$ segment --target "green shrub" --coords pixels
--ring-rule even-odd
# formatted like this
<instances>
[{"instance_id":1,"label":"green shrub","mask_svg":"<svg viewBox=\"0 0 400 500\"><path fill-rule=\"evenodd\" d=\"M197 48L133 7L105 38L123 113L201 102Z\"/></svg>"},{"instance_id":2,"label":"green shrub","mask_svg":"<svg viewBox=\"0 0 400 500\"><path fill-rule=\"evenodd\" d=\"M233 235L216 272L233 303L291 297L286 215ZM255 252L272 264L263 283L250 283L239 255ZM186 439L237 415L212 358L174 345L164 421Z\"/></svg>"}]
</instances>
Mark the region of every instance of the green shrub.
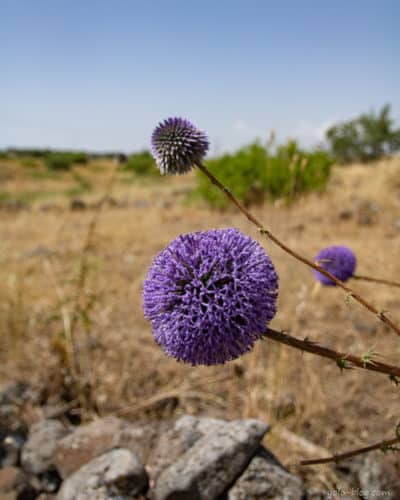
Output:
<instances>
[{"instance_id":1,"label":"green shrub","mask_svg":"<svg viewBox=\"0 0 400 500\"><path fill-rule=\"evenodd\" d=\"M23 157L44 158L48 155L51 151L47 149L28 149L12 148L8 148L7 151L8 155L14 157L19 158Z\"/></svg>"},{"instance_id":2,"label":"green shrub","mask_svg":"<svg viewBox=\"0 0 400 500\"><path fill-rule=\"evenodd\" d=\"M65 170L70 170L73 163L70 155L62 153L51 153L46 156L45 161L46 166L51 170L58 170L56 171Z\"/></svg>"},{"instance_id":3,"label":"green shrub","mask_svg":"<svg viewBox=\"0 0 400 500\"><path fill-rule=\"evenodd\" d=\"M276 154L270 156L268 160L269 164L267 170L267 181L266 186L268 195L273 199L280 198L291 199L302 193L314 191L318 192L324 189L328 180L333 160L328 153L321 151L317 151L307 152L298 148L297 143L290 141L285 145L278 147Z\"/></svg>"},{"instance_id":4,"label":"green shrub","mask_svg":"<svg viewBox=\"0 0 400 500\"><path fill-rule=\"evenodd\" d=\"M48 168L52 170L70 170L73 164L86 164L88 161L88 155L83 152L52 152L47 154L45 158L45 163Z\"/></svg>"},{"instance_id":5,"label":"green shrub","mask_svg":"<svg viewBox=\"0 0 400 500\"><path fill-rule=\"evenodd\" d=\"M279 198L283 198L290 201L300 194L312 191L320 191L325 188L333 161L327 153L322 151L308 152L300 150L295 142L290 141L286 144L278 147L275 153L270 152L257 142L239 150L234 154L226 154L219 158L213 159L206 162L207 168L246 205L256 204L262 202L266 199L273 200ZM225 208L228 204L226 198L220 190L210 185L209 181L201 172L197 171L197 187L193 196L203 198L215 208Z\"/></svg>"},{"instance_id":6,"label":"green shrub","mask_svg":"<svg viewBox=\"0 0 400 500\"><path fill-rule=\"evenodd\" d=\"M87 153L81 152L71 152L73 153L68 153L66 154L70 155L72 163L77 164L87 164L88 162L88 157Z\"/></svg>"},{"instance_id":7,"label":"green shrub","mask_svg":"<svg viewBox=\"0 0 400 500\"><path fill-rule=\"evenodd\" d=\"M379 159L386 154L390 154L400 150L400 129L393 129L393 120L389 117L390 109L390 105L385 105L377 115L373 112L366 114L362 114L358 118L345 122L340 123L327 130L326 137L330 145L332 154L339 163L346 164L353 162L367 162Z\"/></svg>"},{"instance_id":8,"label":"green shrub","mask_svg":"<svg viewBox=\"0 0 400 500\"><path fill-rule=\"evenodd\" d=\"M240 200L247 204L261 200L266 184L266 180L267 152L259 143L253 143L234 154L226 154L219 158L208 160L206 163L207 167L223 184L231 189ZM197 171L197 182L198 180L197 194L216 208L223 208L227 206L227 201L223 194L213 186L210 186L209 181L201 172Z\"/></svg>"},{"instance_id":9,"label":"green shrub","mask_svg":"<svg viewBox=\"0 0 400 500\"><path fill-rule=\"evenodd\" d=\"M159 171L156 166L153 158L150 152L146 150L133 154L129 157L127 162L122 166L123 170L131 172L141 176L152 175L159 175Z\"/></svg>"}]
</instances>

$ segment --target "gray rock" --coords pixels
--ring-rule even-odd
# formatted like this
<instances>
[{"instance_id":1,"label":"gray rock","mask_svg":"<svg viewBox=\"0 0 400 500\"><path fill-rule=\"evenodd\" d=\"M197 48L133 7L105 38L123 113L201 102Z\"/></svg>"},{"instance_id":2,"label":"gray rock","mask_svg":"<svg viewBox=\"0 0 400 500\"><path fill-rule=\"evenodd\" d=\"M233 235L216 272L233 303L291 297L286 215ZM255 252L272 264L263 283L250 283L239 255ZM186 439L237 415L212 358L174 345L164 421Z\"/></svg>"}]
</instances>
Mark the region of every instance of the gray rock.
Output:
<instances>
[{"instance_id":1,"label":"gray rock","mask_svg":"<svg viewBox=\"0 0 400 500\"><path fill-rule=\"evenodd\" d=\"M104 454L96 458L82 467L67 479L64 482L57 496L57 500L125 500L132 499L147 489L148 481L147 475L145 470L137 455L125 449L115 449Z\"/></svg>"},{"instance_id":2,"label":"gray rock","mask_svg":"<svg viewBox=\"0 0 400 500\"><path fill-rule=\"evenodd\" d=\"M14 430L19 430L25 426L22 420L23 406L28 402L35 403L39 396L29 385L23 382L15 382L0 386L0 431L2 427L10 431Z\"/></svg>"},{"instance_id":3,"label":"gray rock","mask_svg":"<svg viewBox=\"0 0 400 500\"><path fill-rule=\"evenodd\" d=\"M54 467L53 456L58 441L67 435L69 430L57 420L50 419L37 422L30 427L28 438L22 450L21 458L21 462L24 469L35 474L43 473Z\"/></svg>"},{"instance_id":4,"label":"gray rock","mask_svg":"<svg viewBox=\"0 0 400 500\"><path fill-rule=\"evenodd\" d=\"M87 209L87 205L83 200L79 198L74 198L76 199L71 200L70 205L70 210L75 211L79 211Z\"/></svg>"},{"instance_id":5,"label":"gray rock","mask_svg":"<svg viewBox=\"0 0 400 500\"><path fill-rule=\"evenodd\" d=\"M29 387L26 383L22 382L14 382L7 384L0 386L0 406L11 404L17 404L24 400L26 394L29 389Z\"/></svg>"},{"instance_id":6,"label":"gray rock","mask_svg":"<svg viewBox=\"0 0 400 500\"><path fill-rule=\"evenodd\" d=\"M19 463L20 453L22 448L25 441L22 435L14 433L0 433L0 467L7 467L16 465Z\"/></svg>"},{"instance_id":7,"label":"gray rock","mask_svg":"<svg viewBox=\"0 0 400 500\"><path fill-rule=\"evenodd\" d=\"M198 500L212 500L218 498L243 471L257 449L264 435L268 430L268 425L260 421L251 419L224 423L223 427L216 429L200 438L173 464L162 472L157 481L154 491L154 500Z\"/></svg>"},{"instance_id":8,"label":"gray rock","mask_svg":"<svg viewBox=\"0 0 400 500\"><path fill-rule=\"evenodd\" d=\"M137 454L141 461L146 463L148 455L158 434L158 429L161 424L145 423L132 424L121 419L111 416L96 420L86 425L81 426L72 433L58 442L54 455L54 462L58 471L63 479L65 478L96 457L114 448L123 448L128 449Z\"/></svg>"},{"instance_id":9,"label":"gray rock","mask_svg":"<svg viewBox=\"0 0 400 500\"><path fill-rule=\"evenodd\" d=\"M197 441L205 435L216 430L222 429L226 425L226 421L222 420L204 417L195 417L188 415L184 415L177 420L171 427L162 432L149 457L148 461L146 462L152 482L156 481L162 471L171 465Z\"/></svg>"},{"instance_id":10,"label":"gray rock","mask_svg":"<svg viewBox=\"0 0 400 500\"><path fill-rule=\"evenodd\" d=\"M394 465L388 460L381 459L379 460L371 456L367 456L364 461L358 472L358 477L363 496L365 499L381 497L387 500L398 500L400 497L400 477Z\"/></svg>"},{"instance_id":11,"label":"gray rock","mask_svg":"<svg viewBox=\"0 0 400 500\"><path fill-rule=\"evenodd\" d=\"M175 422L174 429L182 433L196 434L200 437L214 431L222 429L226 425L226 421L219 419L204 417L196 417L189 415L184 415Z\"/></svg>"},{"instance_id":12,"label":"gray rock","mask_svg":"<svg viewBox=\"0 0 400 500\"><path fill-rule=\"evenodd\" d=\"M302 481L288 472L271 453L262 448L259 453L253 458L244 472L229 491L227 495L227 500L301 500L305 495L305 490Z\"/></svg>"}]
</instances>

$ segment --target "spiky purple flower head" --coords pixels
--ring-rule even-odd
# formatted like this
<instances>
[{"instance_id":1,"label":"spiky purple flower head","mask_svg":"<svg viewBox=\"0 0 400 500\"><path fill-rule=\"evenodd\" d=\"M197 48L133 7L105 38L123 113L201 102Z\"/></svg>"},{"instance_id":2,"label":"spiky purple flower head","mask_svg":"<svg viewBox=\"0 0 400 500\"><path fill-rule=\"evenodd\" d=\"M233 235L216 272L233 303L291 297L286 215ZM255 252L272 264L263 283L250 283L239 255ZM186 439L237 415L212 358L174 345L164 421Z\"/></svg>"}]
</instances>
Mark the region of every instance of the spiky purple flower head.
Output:
<instances>
[{"instance_id":1,"label":"spiky purple flower head","mask_svg":"<svg viewBox=\"0 0 400 500\"><path fill-rule=\"evenodd\" d=\"M162 174L183 174L191 170L194 164L201 161L206 154L209 148L209 141L206 133L200 130L188 120L177 117L173 117L165 120L158 125L152 134L151 143L152 154Z\"/></svg>"},{"instance_id":2,"label":"spiky purple flower head","mask_svg":"<svg viewBox=\"0 0 400 500\"><path fill-rule=\"evenodd\" d=\"M331 246L323 249L319 252L314 261L338 279L344 282L351 278L354 273L356 266L356 257L352 250L345 246ZM331 286L335 286L335 283L327 277L317 271L314 270L314 277L324 285Z\"/></svg>"},{"instance_id":3,"label":"spiky purple flower head","mask_svg":"<svg viewBox=\"0 0 400 500\"><path fill-rule=\"evenodd\" d=\"M233 228L190 233L179 236L157 255L150 268L144 283L143 294L144 314L151 322L155 340L169 356L194 365L216 365L234 359L251 349L256 340L260 338L266 326L275 315L278 286L278 277L272 262L259 243Z\"/></svg>"}]
</instances>

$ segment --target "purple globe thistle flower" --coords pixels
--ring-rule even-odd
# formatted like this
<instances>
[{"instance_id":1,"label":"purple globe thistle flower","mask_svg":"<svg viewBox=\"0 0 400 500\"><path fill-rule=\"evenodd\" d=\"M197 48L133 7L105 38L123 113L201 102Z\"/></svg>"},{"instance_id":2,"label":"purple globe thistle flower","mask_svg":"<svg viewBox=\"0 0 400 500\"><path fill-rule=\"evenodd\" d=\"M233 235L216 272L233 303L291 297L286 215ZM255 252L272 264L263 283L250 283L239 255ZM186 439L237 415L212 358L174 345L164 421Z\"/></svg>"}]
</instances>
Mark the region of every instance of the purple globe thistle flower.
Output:
<instances>
[{"instance_id":1,"label":"purple globe thistle flower","mask_svg":"<svg viewBox=\"0 0 400 500\"><path fill-rule=\"evenodd\" d=\"M153 156L162 174L184 174L191 170L194 164L201 161L209 149L209 141L207 135L196 127L189 121L182 118L175 117L166 119L157 126L152 135L151 142L151 147Z\"/></svg>"},{"instance_id":2,"label":"purple globe thistle flower","mask_svg":"<svg viewBox=\"0 0 400 500\"><path fill-rule=\"evenodd\" d=\"M179 360L195 365L210 365L221 364L234 359L251 349L275 314L278 288L278 277L272 262L259 243L234 228L191 233L179 236L157 255L148 272L143 289L143 301L145 317L151 321L154 338L167 354Z\"/></svg>"},{"instance_id":3,"label":"purple globe thistle flower","mask_svg":"<svg viewBox=\"0 0 400 500\"><path fill-rule=\"evenodd\" d=\"M319 252L315 259L315 262L338 279L344 282L353 276L356 266L356 257L352 250L345 246L331 246L323 249ZM335 283L327 277L319 272L314 270L314 275L316 279L326 286L335 286Z\"/></svg>"}]
</instances>

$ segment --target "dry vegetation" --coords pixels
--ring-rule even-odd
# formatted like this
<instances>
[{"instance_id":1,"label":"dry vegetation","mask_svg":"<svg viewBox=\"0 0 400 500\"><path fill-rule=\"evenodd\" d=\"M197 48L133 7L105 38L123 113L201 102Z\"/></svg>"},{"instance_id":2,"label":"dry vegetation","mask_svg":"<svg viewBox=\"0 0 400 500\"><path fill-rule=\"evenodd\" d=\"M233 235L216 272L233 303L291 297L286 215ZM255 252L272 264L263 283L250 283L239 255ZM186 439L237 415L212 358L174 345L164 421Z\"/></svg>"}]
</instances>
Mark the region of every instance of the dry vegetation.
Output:
<instances>
[{"instance_id":1,"label":"dry vegetation","mask_svg":"<svg viewBox=\"0 0 400 500\"><path fill-rule=\"evenodd\" d=\"M271 326L359 355L373 348L388 362L400 365L400 342L396 335L355 302L346 303L344 293L337 288L316 290L312 272L257 235L250 224L236 211L214 212L202 206L185 204L186 195L195 181L193 176L139 180L118 171L112 187L111 198L106 199L101 210L94 207L105 191L115 168L112 162L98 161L70 172L48 175L40 164L27 167L10 160L0 160L0 200L19 199L30 203L30 209L0 209L0 382L18 379L28 380L43 387L52 398L68 385L64 379L63 359L68 355L68 334L77 302L84 312L77 319L75 328L75 356L80 360L76 374L93 395L90 402L100 414L115 413L131 418L161 418L183 413L204 414L229 418L248 417L261 418L273 424L273 432L267 436L266 443L287 465L310 456L304 443L293 441L293 434L332 452L359 446L392 436L399 416L399 389L383 375L354 370L341 373L336 365L267 341L259 342L254 351L225 366L209 368L192 368L167 358L155 344L141 308L141 286L148 267L157 252L180 233L204 229L234 226L260 240L274 262L280 277L279 311ZM312 258L321 247L331 244L347 244L357 253L359 274L400 280L400 158L369 165L335 168L327 192L323 195L310 195L289 207L282 203L267 204L255 210L257 216L292 248ZM400 289L354 281L353 286L379 308L389 311L390 317L400 323ZM329 484L335 478L326 466L313 469L313 479ZM78 193L89 206L83 210L69 210L70 199ZM84 272L84 281L77 283L79 270Z\"/></svg>"}]
</instances>

